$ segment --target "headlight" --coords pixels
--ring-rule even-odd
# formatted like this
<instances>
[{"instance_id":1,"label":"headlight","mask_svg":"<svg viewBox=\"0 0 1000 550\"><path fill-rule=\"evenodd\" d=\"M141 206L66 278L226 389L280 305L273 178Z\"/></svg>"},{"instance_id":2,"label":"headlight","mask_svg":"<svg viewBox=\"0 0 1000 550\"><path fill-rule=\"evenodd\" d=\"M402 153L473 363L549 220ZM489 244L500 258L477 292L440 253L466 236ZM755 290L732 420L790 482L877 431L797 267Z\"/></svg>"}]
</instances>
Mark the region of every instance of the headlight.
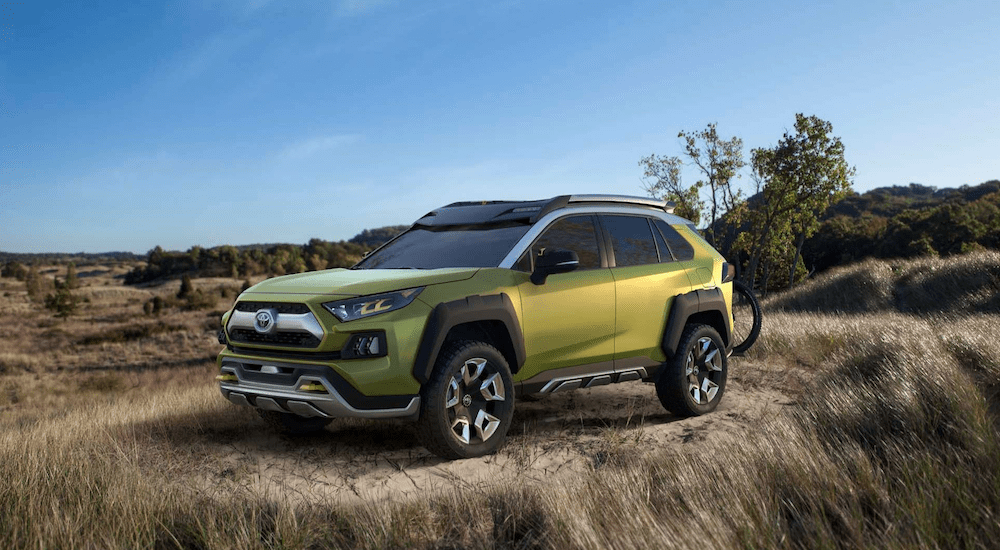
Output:
<instances>
[{"instance_id":1,"label":"headlight","mask_svg":"<svg viewBox=\"0 0 1000 550\"><path fill-rule=\"evenodd\" d=\"M409 305L425 287L419 287L389 293L355 298L339 301L324 303L323 306L342 322L352 321L357 319L370 317L379 314L399 309Z\"/></svg>"}]
</instances>

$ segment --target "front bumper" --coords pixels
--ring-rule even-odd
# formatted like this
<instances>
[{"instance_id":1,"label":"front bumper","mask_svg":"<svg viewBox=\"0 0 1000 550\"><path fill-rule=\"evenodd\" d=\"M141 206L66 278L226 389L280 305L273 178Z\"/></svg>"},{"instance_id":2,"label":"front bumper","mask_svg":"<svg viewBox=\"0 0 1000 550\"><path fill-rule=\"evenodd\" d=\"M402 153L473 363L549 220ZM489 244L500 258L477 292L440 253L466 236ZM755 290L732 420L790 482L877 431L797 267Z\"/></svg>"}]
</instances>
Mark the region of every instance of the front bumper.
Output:
<instances>
[{"instance_id":1,"label":"front bumper","mask_svg":"<svg viewBox=\"0 0 1000 550\"><path fill-rule=\"evenodd\" d=\"M237 404L275 412L290 413L305 417L339 418L343 417L375 418L414 417L419 413L420 395L403 395L369 396L362 394L333 370L326 366L278 362L267 359L235 358L222 358L220 370L221 374L220 391L229 401ZM304 385L313 389L307 390L299 389Z\"/></svg>"}]
</instances>

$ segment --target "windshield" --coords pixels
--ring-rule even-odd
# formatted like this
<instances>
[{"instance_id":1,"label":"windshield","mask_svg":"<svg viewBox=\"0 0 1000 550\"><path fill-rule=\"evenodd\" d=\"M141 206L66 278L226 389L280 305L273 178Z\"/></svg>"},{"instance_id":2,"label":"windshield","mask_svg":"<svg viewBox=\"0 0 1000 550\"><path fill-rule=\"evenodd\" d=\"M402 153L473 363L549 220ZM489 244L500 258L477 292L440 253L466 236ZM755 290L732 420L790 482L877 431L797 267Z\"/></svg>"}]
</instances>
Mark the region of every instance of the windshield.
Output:
<instances>
[{"instance_id":1,"label":"windshield","mask_svg":"<svg viewBox=\"0 0 1000 550\"><path fill-rule=\"evenodd\" d=\"M429 269L459 267L496 267L530 227L529 223L512 225L490 225L426 227L416 227L402 234L395 240L359 262L353 269Z\"/></svg>"}]
</instances>

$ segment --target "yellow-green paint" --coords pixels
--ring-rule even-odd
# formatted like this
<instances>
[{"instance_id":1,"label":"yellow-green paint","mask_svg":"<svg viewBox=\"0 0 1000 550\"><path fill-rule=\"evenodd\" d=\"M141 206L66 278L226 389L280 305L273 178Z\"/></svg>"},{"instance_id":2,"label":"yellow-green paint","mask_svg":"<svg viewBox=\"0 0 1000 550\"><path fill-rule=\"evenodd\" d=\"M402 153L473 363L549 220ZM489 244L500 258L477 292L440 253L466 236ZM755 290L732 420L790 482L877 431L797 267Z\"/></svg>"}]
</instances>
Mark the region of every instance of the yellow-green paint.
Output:
<instances>
[{"instance_id":1,"label":"yellow-green paint","mask_svg":"<svg viewBox=\"0 0 1000 550\"><path fill-rule=\"evenodd\" d=\"M326 332L317 352L342 350L352 333L378 330L386 332L387 357L321 362L304 359L280 359L282 363L325 365L367 396L418 394L421 384L412 376L413 366L429 316L436 305L474 295L509 295L522 331L527 359L513 380L522 381L550 369L639 357L662 361L667 360L660 346L674 296L700 288L720 286L731 311L732 284L720 285L723 258L686 226L673 226L694 246L695 258L686 262L581 270L549 276L543 285L532 284L527 273L509 269L357 270L338 269L279 277L262 282L242 294L239 299L249 301L306 303ZM362 295L370 295L416 287L425 287L416 300L404 308L341 324L322 304L326 302ZM254 358L246 346L247 356L224 350L219 354L218 365L226 358ZM285 350L276 345L260 349ZM229 320L229 313L223 316L223 324Z\"/></svg>"}]
</instances>

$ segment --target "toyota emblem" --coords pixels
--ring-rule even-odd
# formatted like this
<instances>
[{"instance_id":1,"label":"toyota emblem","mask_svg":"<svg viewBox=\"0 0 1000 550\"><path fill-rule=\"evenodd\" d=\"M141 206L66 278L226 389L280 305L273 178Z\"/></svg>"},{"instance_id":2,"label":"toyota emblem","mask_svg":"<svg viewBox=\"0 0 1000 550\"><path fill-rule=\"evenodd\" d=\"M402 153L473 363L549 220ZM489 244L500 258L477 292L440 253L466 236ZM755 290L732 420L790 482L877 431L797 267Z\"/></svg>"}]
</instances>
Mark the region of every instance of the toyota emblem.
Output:
<instances>
[{"instance_id":1,"label":"toyota emblem","mask_svg":"<svg viewBox=\"0 0 1000 550\"><path fill-rule=\"evenodd\" d=\"M258 310L254 318L254 328L259 333L270 333L274 328L276 321L276 317L277 313L273 310L269 309L261 309L263 310Z\"/></svg>"}]
</instances>

